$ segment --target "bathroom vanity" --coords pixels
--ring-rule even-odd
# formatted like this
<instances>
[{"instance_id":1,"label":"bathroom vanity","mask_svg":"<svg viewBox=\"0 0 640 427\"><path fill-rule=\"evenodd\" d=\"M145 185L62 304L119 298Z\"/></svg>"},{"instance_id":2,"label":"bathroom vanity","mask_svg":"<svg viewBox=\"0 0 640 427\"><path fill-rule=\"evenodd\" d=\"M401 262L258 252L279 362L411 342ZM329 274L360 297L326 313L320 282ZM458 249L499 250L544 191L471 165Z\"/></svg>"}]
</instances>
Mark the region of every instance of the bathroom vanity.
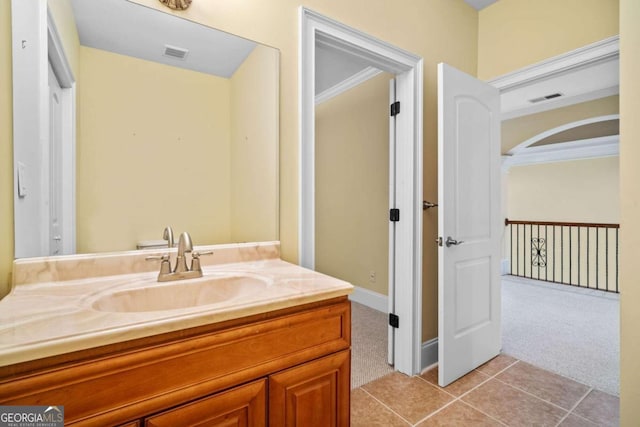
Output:
<instances>
[{"instance_id":1,"label":"bathroom vanity","mask_svg":"<svg viewBox=\"0 0 640 427\"><path fill-rule=\"evenodd\" d=\"M346 297L353 289L348 283L281 261L278 243L207 246L215 253L203 261L203 278L162 284L156 282L157 266L144 261L144 257L159 251L139 251L95 256L83 255L15 261L13 292L0 302L0 405L64 405L65 425L99 426L114 425L141 426L243 425L260 426L349 426L350 362L350 303ZM183 295L165 301L172 291ZM243 287L243 278L250 278L248 287Z\"/></svg>"}]
</instances>

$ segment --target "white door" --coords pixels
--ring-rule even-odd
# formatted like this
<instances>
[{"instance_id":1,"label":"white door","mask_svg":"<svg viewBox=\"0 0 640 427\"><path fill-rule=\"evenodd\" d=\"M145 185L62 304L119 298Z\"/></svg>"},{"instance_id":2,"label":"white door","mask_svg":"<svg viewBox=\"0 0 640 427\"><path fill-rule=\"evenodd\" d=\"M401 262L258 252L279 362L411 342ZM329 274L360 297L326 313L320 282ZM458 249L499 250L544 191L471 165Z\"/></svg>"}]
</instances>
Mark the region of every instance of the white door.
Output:
<instances>
[{"instance_id":1,"label":"white door","mask_svg":"<svg viewBox=\"0 0 640 427\"><path fill-rule=\"evenodd\" d=\"M61 104L62 92L61 86L50 65L49 66L49 139L48 156L44 156L44 160L47 164L42 168L49 173L43 175L46 179L44 186L45 200L45 204L48 204L48 208L45 212L45 216L48 218L47 225L49 232L48 251L48 255L56 255L61 254L62 248L62 232L61 228L62 216L62 190L63 186L62 177L62 145L63 140L62 129L62 108Z\"/></svg>"},{"instance_id":2,"label":"white door","mask_svg":"<svg viewBox=\"0 0 640 427\"><path fill-rule=\"evenodd\" d=\"M438 329L439 385L445 386L497 355L501 349L500 240L500 102L498 89L441 62L438 66L438 100L439 118L438 127L439 225L439 263L438 272L439 322Z\"/></svg>"}]
</instances>

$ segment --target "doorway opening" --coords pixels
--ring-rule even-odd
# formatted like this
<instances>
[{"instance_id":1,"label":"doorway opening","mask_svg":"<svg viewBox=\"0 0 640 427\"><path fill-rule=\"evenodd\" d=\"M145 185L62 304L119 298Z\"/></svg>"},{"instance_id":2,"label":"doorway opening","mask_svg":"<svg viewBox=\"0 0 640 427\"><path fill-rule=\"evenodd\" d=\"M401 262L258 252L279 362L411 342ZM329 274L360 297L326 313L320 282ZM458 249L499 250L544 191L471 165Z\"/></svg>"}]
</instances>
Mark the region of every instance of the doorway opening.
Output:
<instances>
[{"instance_id":1,"label":"doorway opening","mask_svg":"<svg viewBox=\"0 0 640 427\"><path fill-rule=\"evenodd\" d=\"M388 208L399 211L400 221L394 221L390 227L389 256L389 313L399 316L398 327L391 330L393 361L395 369L411 375L419 372L421 349L421 317L422 218L422 59L414 55L303 7L300 7L300 140L299 247L300 265L314 270L316 266L316 205L316 142L315 123L316 47L319 42L327 46L366 61L375 68L393 74L396 80L396 96L402 105L401 110L395 121L395 138L397 142L394 161L395 178L389 194L395 194L395 203Z\"/></svg>"},{"instance_id":2,"label":"doorway opening","mask_svg":"<svg viewBox=\"0 0 640 427\"><path fill-rule=\"evenodd\" d=\"M532 94L558 93L556 104L552 100L539 102L537 96L521 111L506 111L503 123L503 186L505 223L503 245L503 351L531 364L553 371L607 393L618 394L619 380L618 366L619 352L619 284L617 280L618 236L625 231L619 228L618 163L618 37L613 37L514 73L521 76L535 70L543 77L523 89ZM498 85L503 85L510 77L498 78Z\"/></svg>"}]
</instances>

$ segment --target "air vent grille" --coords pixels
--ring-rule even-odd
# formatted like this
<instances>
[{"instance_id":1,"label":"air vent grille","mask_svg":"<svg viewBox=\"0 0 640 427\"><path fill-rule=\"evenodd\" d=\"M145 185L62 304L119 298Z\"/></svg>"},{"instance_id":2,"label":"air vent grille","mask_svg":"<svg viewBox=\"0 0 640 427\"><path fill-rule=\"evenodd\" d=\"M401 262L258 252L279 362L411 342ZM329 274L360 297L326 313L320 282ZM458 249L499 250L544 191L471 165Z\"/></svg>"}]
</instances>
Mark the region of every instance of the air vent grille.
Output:
<instances>
[{"instance_id":1,"label":"air vent grille","mask_svg":"<svg viewBox=\"0 0 640 427\"><path fill-rule=\"evenodd\" d=\"M555 98L560 97L564 94L558 93L554 93L552 94L551 94L529 100L530 103L537 103L542 101L549 100Z\"/></svg>"},{"instance_id":2,"label":"air vent grille","mask_svg":"<svg viewBox=\"0 0 640 427\"><path fill-rule=\"evenodd\" d=\"M189 51L186 49L168 45L165 45L165 49L163 55L169 57L177 59L184 60L187 56Z\"/></svg>"}]
</instances>

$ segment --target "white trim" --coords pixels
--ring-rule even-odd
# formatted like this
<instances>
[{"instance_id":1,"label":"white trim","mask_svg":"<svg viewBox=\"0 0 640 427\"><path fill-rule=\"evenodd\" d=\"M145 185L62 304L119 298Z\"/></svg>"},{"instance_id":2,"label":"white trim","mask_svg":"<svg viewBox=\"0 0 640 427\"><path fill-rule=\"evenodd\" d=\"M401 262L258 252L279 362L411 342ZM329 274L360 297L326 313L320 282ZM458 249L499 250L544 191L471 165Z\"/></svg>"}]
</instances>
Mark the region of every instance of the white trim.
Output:
<instances>
[{"instance_id":1,"label":"white trim","mask_svg":"<svg viewBox=\"0 0 640 427\"><path fill-rule=\"evenodd\" d=\"M318 105L351 89L382 73L382 71L370 66L344 80L320 93L315 96L315 104Z\"/></svg>"},{"instance_id":2,"label":"white trim","mask_svg":"<svg viewBox=\"0 0 640 427\"><path fill-rule=\"evenodd\" d=\"M384 313L388 313L387 304L388 306L388 296L370 290L362 287L355 286L352 294L350 294L349 299L354 302L364 305L368 307Z\"/></svg>"},{"instance_id":3,"label":"white trim","mask_svg":"<svg viewBox=\"0 0 640 427\"><path fill-rule=\"evenodd\" d=\"M397 129L406 143L399 154L398 181L404 183L398 190L396 207L402 211L402 219L398 224L396 251L399 262L394 279L398 287L396 294L396 313L410 321L402 321L396 332L395 346L396 350L395 368L404 373L412 375L420 371L422 311L422 129L423 109L423 60L419 57L317 13L301 6L299 10L299 29L300 33L299 54L299 165L299 261L302 266L313 269L315 265L315 75L315 46L318 41L365 59L377 68L395 74L398 84L398 97L404 102Z\"/></svg>"},{"instance_id":4,"label":"white trim","mask_svg":"<svg viewBox=\"0 0 640 427\"><path fill-rule=\"evenodd\" d=\"M76 85L74 76L53 17L49 9L47 14L48 52L48 57L55 74L61 86L62 126L62 137L65 142L62 151L62 209L61 228L62 240L61 255L76 253L76 118Z\"/></svg>"},{"instance_id":5,"label":"white trim","mask_svg":"<svg viewBox=\"0 0 640 427\"><path fill-rule=\"evenodd\" d=\"M11 8L12 20L13 105L14 207L14 256L18 258L44 254L41 236L49 232L42 229L42 184L34 170L41 170L41 149L48 139L48 98L49 94L48 81L47 37L47 0L24 1L20 0L12 0ZM23 177L28 189L26 197L19 197L15 187L18 183L16 166L20 163L25 164Z\"/></svg>"},{"instance_id":6,"label":"white trim","mask_svg":"<svg viewBox=\"0 0 640 427\"><path fill-rule=\"evenodd\" d=\"M595 158L610 157L619 155L619 135L601 137L532 147L511 156L503 156L503 170L512 166L535 164L568 161Z\"/></svg>"},{"instance_id":7,"label":"white trim","mask_svg":"<svg viewBox=\"0 0 640 427\"><path fill-rule=\"evenodd\" d=\"M570 71L576 68L599 62L615 59L619 57L619 36L617 35L608 38L551 58L487 81L502 92L518 87L524 86L535 82L539 80Z\"/></svg>"},{"instance_id":8,"label":"white trim","mask_svg":"<svg viewBox=\"0 0 640 427\"><path fill-rule=\"evenodd\" d=\"M603 98L619 94L619 86L615 86L572 96L563 96L549 101L531 105L526 107L508 111L502 113L501 117L502 121L537 113L585 102Z\"/></svg>"},{"instance_id":9,"label":"white trim","mask_svg":"<svg viewBox=\"0 0 640 427\"><path fill-rule=\"evenodd\" d=\"M571 129L582 126L605 121L616 120L620 118L619 114L599 116L564 124L560 126L547 130L528 139L509 150L507 154L513 156L517 155L526 150L530 149L530 146L552 135Z\"/></svg>"},{"instance_id":10,"label":"white trim","mask_svg":"<svg viewBox=\"0 0 640 427\"><path fill-rule=\"evenodd\" d=\"M501 260L501 275L509 275L510 273L510 260L507 258L505 258Z\"/></svg>"},{"instance_id":11,"label":"white trim","mask_svg":"<svg viewBox=\"0 0 640 427\"><path fill-rule=\"evenodd\" d=\"M423 343L421 349L421 367L420 371L422 372L429 368L438 363L438 338L436 337Z\"/></svg>"}]
</instances>

